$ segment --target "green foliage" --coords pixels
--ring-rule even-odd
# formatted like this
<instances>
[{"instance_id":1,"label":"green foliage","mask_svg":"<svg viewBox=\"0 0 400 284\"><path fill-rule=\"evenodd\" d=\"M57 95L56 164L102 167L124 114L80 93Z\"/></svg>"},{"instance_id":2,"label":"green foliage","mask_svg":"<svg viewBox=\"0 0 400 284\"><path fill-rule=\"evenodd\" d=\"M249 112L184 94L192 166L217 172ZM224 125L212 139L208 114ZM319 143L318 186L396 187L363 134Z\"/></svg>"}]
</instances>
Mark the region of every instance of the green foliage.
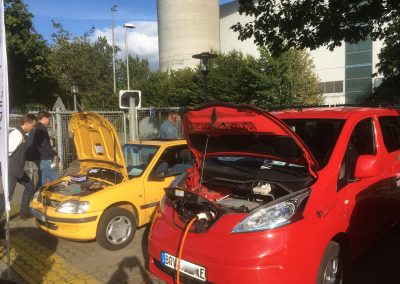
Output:
<instances>
[{"instance_id":1,"label":"green foliage","mask_svg":"<svg viewBox=\"0 0 400 284\"><path fill-rule=\"evenodd\" d=\"M302 1L282 0L263 0L255 1L239 0L240 7L238 12L255 18L249 22L236 24L231 28L239 33L239 39L243 40L253 37L257 45L266 47L273 55L278 55L292 48L302 49L306 48L315 49L322 46L326 46L331 50L341 45L343 41L354 43L371 38L375 40L385 40L385 45L379 56L378 72L384 75L384 80L371 99L378 102L392 102L397 100L400 81L399 71L400 67L400 34L399 30L400 22L400 4L398 0L373 0L365 1L353 0L343 1L331 0L327 1L313 0Z\"/></svg>"},{"instance_id":2,"label":"green foliage","mask_svg":"<svg viewBox=\"0 0 400 284\"><path fill-rule=\"evenodd\" d=\"M390 35L387 36L385 40L385 44L380 53L379 58L380 62L377 64L378 70L384 77L382 84L376 89L370 100L376 102L380 103L399 104L400 96L399 89L400 91L400 20L398 17L389 25L388 30L390 31Z\"/></svg>"},{"instance_id":3,"label":"green foliage","mask_svg":"<svg viewBox=\"0 0 400 284\"><path fill-rule=\"evenodd\" d=\"M65 103L71 108L72 104L72 98L71 87L74 83L79 87L78 99L82 104L85 109L103 109L110 110L117 109L118 102L116 94L113 98L112 51L112 47L109 45L104 37L100 37L93 41L90 40L92 30L79 37L70 38L70 34L64 30L60 24L53 23L54 27L58 29L53 35L54 44L51 56L50 55L52 67L57 76L60 89L60 95Z\"/></svg>"},{"instance_id":4,"label":"green foliage","mask_svg":"<svg viewBox=\"0 0 400 284\"><path fill-rule=\"evenodd\" d=\"M9 75L10 105L15 108L23 109L25 104L35 103L47 107L51 106L55 100L54 93L57 87L53 72L49 67L48 57L51 51L46 42L35 30L32 23L32 15L28 10L25 4L20 0L5 0L5 21L8 59Z\"/></svg>"},{"instance_id":5,"label":"green foliage","mask_svg":"<svg viewBox=\"0 0 400 284\"><path fill-rule=\"evenodd\" d=\"M326 45L331 49L341 45L342 39L353 44L370 37L374 40L390 35L390 30L385 24L390 23L392 19L400 15L399 0L373 0L365 1L353 0L343 1L331 0L327 1L313 0L302 1L282 0L263 0L255 1L239 0L240 8L240 13L254 17L254 20L247 23L238 23L232 28L240 33L239 38L243 40L254 36L256 43L260 46L265 46L274 54L282 53L292 47L303 49L307 47L313 49Z\"/></svg>"}]
</instances>

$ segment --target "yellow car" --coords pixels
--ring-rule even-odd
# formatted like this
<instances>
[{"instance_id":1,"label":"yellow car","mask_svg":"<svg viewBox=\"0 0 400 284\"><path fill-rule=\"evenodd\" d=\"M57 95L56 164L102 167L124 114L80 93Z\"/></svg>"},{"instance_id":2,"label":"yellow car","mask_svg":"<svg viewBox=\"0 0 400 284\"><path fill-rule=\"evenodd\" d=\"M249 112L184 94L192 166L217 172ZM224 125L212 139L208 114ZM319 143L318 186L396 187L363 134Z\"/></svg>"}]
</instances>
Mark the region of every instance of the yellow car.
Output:
<instances>
[{"instance_id":1,"label":"yellow car","mask_svg":"<svg viewBox=\"0 0 400 284\"><path fill-rule=\"evenodd\" d=\"M186 140L133 141L121 147L113 127L108 121L96 113L86 112L72 114L70 128L73 135L81 170L78 174L65 177L45 185L36 193L30 205L32 213L39 228L59 237L78 240L96 240L102 246L110 250L118 250L129 244L134 237L137 227L143 226L150 221L155 210L164 194L164 188L168 186L174 177L190 167L191 155L187 149Z\"/></svg>"}]
</instances>

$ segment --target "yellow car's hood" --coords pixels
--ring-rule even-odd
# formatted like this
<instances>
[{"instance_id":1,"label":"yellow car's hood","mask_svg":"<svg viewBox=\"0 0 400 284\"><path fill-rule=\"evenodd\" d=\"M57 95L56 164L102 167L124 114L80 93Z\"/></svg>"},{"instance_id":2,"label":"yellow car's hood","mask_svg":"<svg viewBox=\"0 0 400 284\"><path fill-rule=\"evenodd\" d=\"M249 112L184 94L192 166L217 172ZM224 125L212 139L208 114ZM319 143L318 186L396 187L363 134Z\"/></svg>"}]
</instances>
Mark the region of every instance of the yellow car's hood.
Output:
<instances>
[{"instance_id":1,"label":"yellow car's hood","mask_svg":"<svg viewBox=\"0 0 400 284\"><path fill-rule=\"evenodd\" d=\"M126 165L120 144L114 128L109 121L96 113L90 112L80 112L72 114L70 124L70 129L72 133L78 157L81 164L81 169L85 172L91 168L103 168L115 171L121 174L126 181L128 177Z\"/></svg>"}]
</instances>

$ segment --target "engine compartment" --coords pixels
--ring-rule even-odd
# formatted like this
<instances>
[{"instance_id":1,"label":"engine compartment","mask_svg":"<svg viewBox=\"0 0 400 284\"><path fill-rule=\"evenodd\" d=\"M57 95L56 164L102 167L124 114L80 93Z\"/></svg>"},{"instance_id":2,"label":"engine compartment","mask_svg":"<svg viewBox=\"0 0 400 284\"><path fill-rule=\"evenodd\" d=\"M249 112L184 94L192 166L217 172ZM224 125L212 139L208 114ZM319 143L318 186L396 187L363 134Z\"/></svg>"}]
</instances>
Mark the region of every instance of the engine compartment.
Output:
<instances>
[{"instance_id":1,"label":"engine compartment","mask_svg":"<svg viewBox=\"0 0 400 284\"><path fill-rule=\"evenodd\" d=\"M187 223L191 218L197 218L196 229L199 232L206 230L221 216L228 213L248 213L259 207L298 191L305 189L313 183L314 179L305 168L295 165L290 165L280 162L248 157L240 158L218 160L214 158L208 159L204 165L204 168L200 170L193 168L183 178L178 187L167 189L166 195L183 223Z\"/></svg>"},{"instance_id":2,"label":"engine compartment","mask_svg":"<svg viewBox=\"0 0 400 284\"><path fill-rule=\"evenodd\" d=\"M85 175L75 175L67 178L67 180L64 180L56 184L52 185L47 188L47 191L65 196L86 196L101 190L110 185L108 183L93 179Z\"/></svg>"}]
</instances>

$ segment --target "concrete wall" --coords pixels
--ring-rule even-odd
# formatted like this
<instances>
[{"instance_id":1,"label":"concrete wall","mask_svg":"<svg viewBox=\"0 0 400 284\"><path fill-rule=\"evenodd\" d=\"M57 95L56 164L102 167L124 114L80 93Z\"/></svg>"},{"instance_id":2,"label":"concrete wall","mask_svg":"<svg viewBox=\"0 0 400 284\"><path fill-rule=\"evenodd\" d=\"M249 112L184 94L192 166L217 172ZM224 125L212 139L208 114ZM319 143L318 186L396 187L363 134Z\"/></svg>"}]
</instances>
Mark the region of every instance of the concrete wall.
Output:
<instances>
[{"instance_id":1,"label":"concrete wall","mask_svg":"<svg viewBox=\"0 0 400 284\"><path fill-rule=\"evenodd\" d=\"M192 59L192 55L212 50L219 53L219 4L218 0L157 0L158 16L158 34L160 66L160 70L177 69L188 67L195 68L199 63L199 59Z\"/></svg>"}]
</instances>

